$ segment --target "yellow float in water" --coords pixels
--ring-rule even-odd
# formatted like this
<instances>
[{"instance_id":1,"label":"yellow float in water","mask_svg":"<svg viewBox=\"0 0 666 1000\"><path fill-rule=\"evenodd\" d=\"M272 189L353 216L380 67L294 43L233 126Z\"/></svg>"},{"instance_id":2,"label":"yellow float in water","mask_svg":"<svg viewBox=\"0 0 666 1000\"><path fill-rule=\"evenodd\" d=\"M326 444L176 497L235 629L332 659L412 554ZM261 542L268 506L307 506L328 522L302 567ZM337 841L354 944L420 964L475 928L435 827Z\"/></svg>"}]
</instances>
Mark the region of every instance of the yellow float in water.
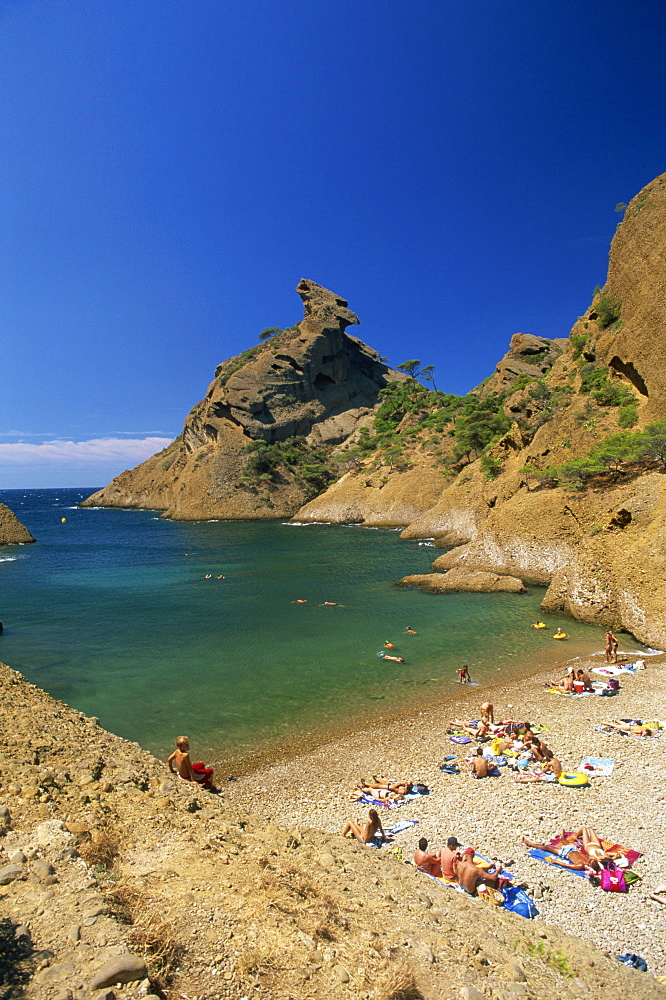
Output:
<instances>
[{"instance_id":1,"label":"yellow float in water","mask_svg":"<svg viewBox=\"0 0 666 1000\"><path fill-rule=\"evenodd\" d=\"M547 627L546 623L542 622L536 622L530 626L536 629L542 629Z\"/></svg>"},{"instance_id":2,"label":"yellow float in water","mask_svg":"<svg viewBox=\"0 0 666 1000\"><path fill-rule=\"evenodd\" d=\"M556 639L560 640L568 638L567 634L560 631L553 636L554 639Z\"/></svg>"},{"instance_id":3,"label":"yellow float in water","mask_svg":"<svg viewBox=\"0 0 666 1000\"><path fill-rule=\"evenodd\" d=\"M560 785L571 787L580 787L589 783L585 774L579 773L570 774L566 773L562 773L557 780Z\"/></svg>"},{"instance_id":4,"label":"yellow float in water","mask_svg":"<svg viewBox=\"0 0 666 1000\"><path fill-rule=\"evenodd\" d=\"M61 523L65 524L67 520L64 516L62 519L61 517Z\"/></svg>"}]
</instances>

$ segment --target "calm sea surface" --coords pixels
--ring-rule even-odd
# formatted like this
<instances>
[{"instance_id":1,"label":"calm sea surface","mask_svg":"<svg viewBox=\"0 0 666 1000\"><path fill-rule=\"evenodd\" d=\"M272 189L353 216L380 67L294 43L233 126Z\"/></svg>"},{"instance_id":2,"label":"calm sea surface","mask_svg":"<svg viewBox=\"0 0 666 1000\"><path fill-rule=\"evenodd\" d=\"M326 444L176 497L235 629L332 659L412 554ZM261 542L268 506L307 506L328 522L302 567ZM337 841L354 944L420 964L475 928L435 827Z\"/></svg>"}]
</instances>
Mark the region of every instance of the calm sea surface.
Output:
<instances>
[{"instance_id":1,"label":"calm sea surface","mask_svg":"<svg viewBox=\"0 0 666 1000\"><path fill-rule=\"evenodd\" d=\"M237 758L264 748L269 749L419 707L452 694L456 668L467 661L474 681L486 682L601 648L601 631L538 610L544 591L533 587L527 595L469 594L432 596L391 586L404 574L427 571L436 552L425 543L400 540L398 532L325 525L296 526L277 522L175 522L158 519L157 512L76 508L95 488L78 490L0 490L0 500L10 506L38 540L36 544L0 548L0 615L6 629L0 637L0 659L58 698L100 720L103 726L164 757L178 733L189 735L196 756ZM387 639L406 663L382 662L377 656ZM558 624L571 636L566 644L551 641ZM528 627L539 616L549 623L541 632ZM633 640L623 637L622 649L639 648ZM405 635L406 624L418 634Z\"/></svg>"}]
</instances>

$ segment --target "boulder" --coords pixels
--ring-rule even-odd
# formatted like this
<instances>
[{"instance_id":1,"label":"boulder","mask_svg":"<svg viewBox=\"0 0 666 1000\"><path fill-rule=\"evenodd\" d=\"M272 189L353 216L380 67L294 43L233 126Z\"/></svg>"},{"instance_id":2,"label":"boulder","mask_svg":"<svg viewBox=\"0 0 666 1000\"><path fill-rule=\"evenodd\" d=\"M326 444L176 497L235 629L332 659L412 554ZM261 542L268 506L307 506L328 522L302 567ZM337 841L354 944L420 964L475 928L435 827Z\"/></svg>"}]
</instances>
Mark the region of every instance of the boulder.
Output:
<instances>
[{"instance_id":1,"label":"boulder","mask_svg":"<svg viewBox=\"0 0 666 1000\"><path fill-rule=\"evenodd\" d=\"M147 971L144 959L130 953L116 956L105 963L92 979L90 985L90 990L103 989L118 984L133 982L146 978Z\"/></svg>"},{"instance_id":2,"label":"boulder","mask_svg":"<svg viewBox=\"0 0 666 1000\"><path fill-rule=\"evenodd\" d=\"M470 592L495 592L526 593L526 588L521 580L516 577L465 569L458 567L443 573L419 574L407 576L398 581L397 586L415 587L420 590L431 593Z\"/></svg>"}]
</instances>

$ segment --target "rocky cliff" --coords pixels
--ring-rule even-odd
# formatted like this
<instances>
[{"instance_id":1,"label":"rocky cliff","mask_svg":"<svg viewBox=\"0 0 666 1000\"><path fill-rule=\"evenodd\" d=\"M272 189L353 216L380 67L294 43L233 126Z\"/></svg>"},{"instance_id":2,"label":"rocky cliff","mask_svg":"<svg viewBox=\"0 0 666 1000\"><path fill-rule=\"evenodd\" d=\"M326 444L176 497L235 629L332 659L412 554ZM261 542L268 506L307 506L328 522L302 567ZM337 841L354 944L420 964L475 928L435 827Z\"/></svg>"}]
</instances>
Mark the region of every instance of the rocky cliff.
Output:
<instances>
[{"instance_id":1,"label":"rocky cliff","mask_svg":"<svg viewBox=\"0 0 666 1000\"><path fill-rule=\"evenodd\" d=\"M586 622L632 631L640 640L662 647L666 644L666 537L666 482L663 462L630 463L610 453L603 474L576 479L576 465L613 435L633 433L666 418L666 177L655 179L629 203L613 240L606 286L596 290L590 308L575 323L568 338L552 340L517 333L493 375L461 402L417 394L394 429L394 437L408 442L407 469L392 465L381 448L367 458L362 469L349 474L311 502L297 515L302 519L377 523L395 496L410 495L409 484L429 480L434 465L449 477L428 511L406 523L404 537L435 537L437 545L449 549L432 567L441 574L453 569L506 575L548 587L544 609L565 612ZM493 434L469 435L491 413L496 422ZM568 465L569 482L548 477L548 468ZM430 577L428 589L446 586Z\"/></svg>"},{"instance_id":2,"label":"rocky cliff","mask_svg":"<svg viewBox=\"0 0 666 1000\"><path fill-rule=\"evenodd\" d=\"M459 586L478 587L479 576L464 582L462 571L506 576L549 587L543 608L566 612L584 621L629 631L645 642L666 646L666 538L666 424L647 460L629 461L630 446L618 440L666 419L666 178L663 174L629 203L612 243L607 281L567 336L553 339L517 333L493 374L464 398L427 389L416 380L387 369L375 352L345 331L357 321L344 300L307 280L297 286L306 310L303 322L220 366L204 400L192 408L179 441L131 472L126 472L85 503L162 509L170 517L271 518L291 515L300 520L405 526L404 537L433 537L446 552L432 568L443 574L456 567ZM429 579L429 589L450 589L451 581ZM616 443L599 457L609 438Z\"/></svg>"},{"instance_id":3,"label":"rocky cliff","mask_svg":"<svg viewBox=\"0 0 666 1000\"><path fill-rule=\"evenodd\" d=\"M371 424L381 388L407 377L386 367L376 352L345 331L360 322L343 298L304 278L296 288L304 304L304 319L293 328L274 332L260 344L218 366L204 399L191 409L179 440L135 469L123 473L82 505L162 509L168 517L186 520L205 518L257 519L292 516L306 500L334 478L331 464L335 449ZM410 505L409 518L427 508Z\"/></svg>"},{"instance_id":4,"label":"rocky cliff","mask_svg":"<svg viewBox=\"0 0 666 1000\"><path fill-rule=\"evenodd\" d=\"M13 544L21 544L35 542L34 538L28 530L7 506L0 504L0 545Z\"/></svg>"}]
</instances>

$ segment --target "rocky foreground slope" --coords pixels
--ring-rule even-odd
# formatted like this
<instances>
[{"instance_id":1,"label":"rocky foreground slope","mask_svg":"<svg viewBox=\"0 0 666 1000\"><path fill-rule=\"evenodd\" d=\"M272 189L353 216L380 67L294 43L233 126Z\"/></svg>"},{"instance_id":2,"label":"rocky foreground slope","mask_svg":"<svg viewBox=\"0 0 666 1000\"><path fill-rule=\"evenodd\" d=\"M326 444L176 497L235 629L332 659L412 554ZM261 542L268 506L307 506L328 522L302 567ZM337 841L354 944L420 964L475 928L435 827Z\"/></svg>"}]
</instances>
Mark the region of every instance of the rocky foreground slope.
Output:
<instances>
[{"instance_id":1,"label":"rocky foreground slope","mask_svg":"<svg viewBox=\"0 0 666 1000\"><path fill-rule=\"evenodd\" d=\"M391 855L316 830L280 827L265 814L245 812L170 776L165 766L138 747L102 730L97 722L55 701L7 667L0 665L0 717L4 737L0 766L0 995L40 1000L79 1000L92 996L132 998L157 994L194 1000L223 997L320 998L360 997L366 1000L484 1000L547 1000L663 998L666 989L650 976L629 969L585 942L540 922L534 922L434 887Z\"/></svg>"}]
</instances>

